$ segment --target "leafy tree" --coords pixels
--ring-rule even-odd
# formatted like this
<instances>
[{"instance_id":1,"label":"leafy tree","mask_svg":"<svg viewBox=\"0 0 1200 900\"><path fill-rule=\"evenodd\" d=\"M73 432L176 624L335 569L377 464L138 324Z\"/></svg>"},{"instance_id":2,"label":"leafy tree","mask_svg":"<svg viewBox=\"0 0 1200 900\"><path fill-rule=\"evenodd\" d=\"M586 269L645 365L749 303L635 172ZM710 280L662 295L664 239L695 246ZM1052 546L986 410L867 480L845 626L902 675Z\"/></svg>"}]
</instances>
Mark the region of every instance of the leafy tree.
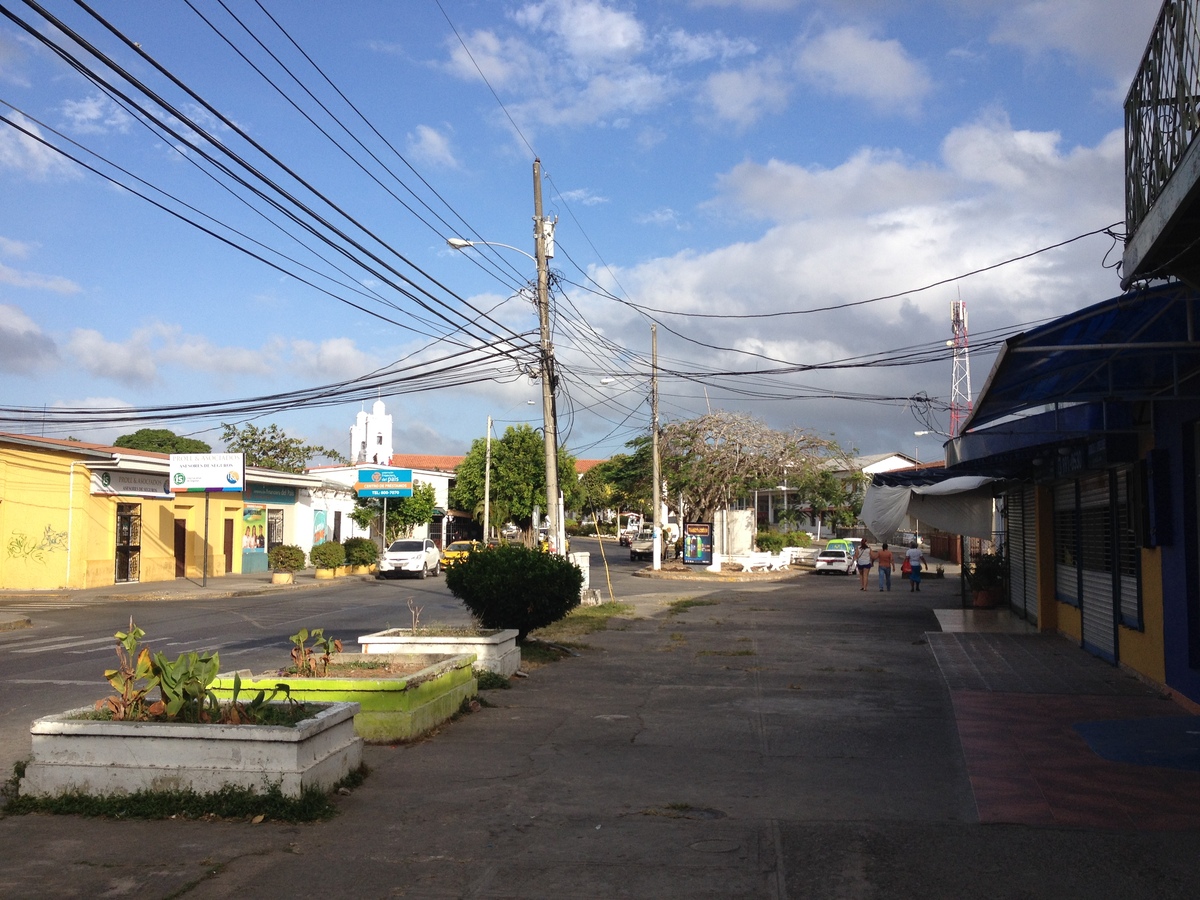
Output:
<instances>
[{"instance_id":1,"label":"leafy tree","mask_svg":"<svg viewBox=\"0 0 1200 900\"><path fill-rule=\"evenodd\" d=\"M491 521L500 522L510 519L527 532L532 526L533 508L538 507L544 514L547 509L545 483L545 453L543 439L539 432L526 424L508 427L501 437L491 442ZM456 508L470 511L478 521L482 521L485 481L486 437L474 440L468 453L456 471L456 483L451 496L451 504ZM575 458L560 447L558 454L559 483L568 509L577 508L581 492L575 470Z\"/></svg>"},{"instance_id":2,"label":"leafy tree","mask_svg":"<svg viewBox=\"0 0 1200 900\"><path fill-rule=\"evenodd\" d=\"M324 457L344 465L349 463L341 454L320 446L307 444L301 439L289 437L275 423L264 429L248 423L243 428L222 423L222 439L228 452L240 452L245 454L245 465L296 473L304 472L311 458Z\"/></svg>"},{"instance_id":3,"label":"leafy tree","mask_svg":"<svg viewBox=\"0 0 1200 900\"><path fill-rule=\"evenodd\" d=\"M142 428L131 434L122 435L115 440L113 446L118 447L164 453L209 453L213 450L210 445L202 441L177 435L170 430Z\"/></svg>"},{"instance_id":4,"label":"leafy tree","mask_svg":"<svg viewBox=\"0 0 1200 900\"><path fill-rule=\"evenodd\" d=\"M386 546L396 539L411 536L414 527L431 521L436 511L436 493L432 484L414 481L412 497L402 498L387 498L387 521L383 539ZM379 528L382 519L384 503L382 498L357 498L355 510L350 514L351 519L362 528Z\"/></svg>"},{"instance_id":5,"label":"leafy tree","mask_svg":"<svg viewBox=\"0 0 1200 900\"><path fill-rule=\"evenodd\" d=\"M625 444L633 450L633 454L618 454L597 466L588 474L604 481L610 489L610 505L621 511L635 511L649 516L651 510L652 488L652 449L650 437L644 434Z\"/></svg>"},{"instance_id":6,"label":"leafy tree","mask_svg":"<svg viewBox=\"0 0 1200 900\"><path fill-rule=\"evenodd\" d=\"M695 419L671 424L662 429L660 440L661 469L672 495L683 493L690 508L689 517L699 520L709 519L731 499L745 496L756 486L777 484L786 474L791 482L805 483L827 470L832 460L845 459L845 454L835 442L800 429L787 432L773 430L761 421L746 414L716 411Z\"/></svg>"}]
</instances>

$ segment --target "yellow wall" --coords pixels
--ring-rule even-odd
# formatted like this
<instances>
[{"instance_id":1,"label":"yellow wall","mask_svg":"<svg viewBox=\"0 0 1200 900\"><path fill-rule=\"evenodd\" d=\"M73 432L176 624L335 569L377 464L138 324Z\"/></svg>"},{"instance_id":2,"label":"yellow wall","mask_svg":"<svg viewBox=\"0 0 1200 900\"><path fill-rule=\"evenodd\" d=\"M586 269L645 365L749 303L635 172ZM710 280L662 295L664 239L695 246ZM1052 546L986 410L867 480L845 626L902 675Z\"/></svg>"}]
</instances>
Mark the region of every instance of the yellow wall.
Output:
<instances>
[{"instance_id":1,"label":"yellow wall","mask_svg":"<svg viewBox=\"0 0 1200 900\"><path fill-rule=\"evenodd\" d=\"M196 494L163 499L90 494L91 474L88 465L68 452L0 444L0 589L43 590L108 586L115 582L116 532L117 509L120 502L139 505L142 525L139 582L167 581L175 579L174 520L185 519L187 528L186 575L190 578L202 577L205 496ZM241 571L241 495L223 495L210 499L209 576L224 574L223 531L225 519L234 520L233 572Z\"/></svg>"},{"instance_id":2,"label":"yellow wall","mask_svg":"<svg viewBox=\"0 0 1200 900\"><path fill-rule=\"evenodd\" d=\"M1141 570L1143 629L1139 631L1122 626L1118 628L1118 656L1122 664L1159 683L1165 683L1165 648L1163 640L1163 599L1161 553L1158 549L1142 549L1141 554Z\"/></svg>"}]
</instances>

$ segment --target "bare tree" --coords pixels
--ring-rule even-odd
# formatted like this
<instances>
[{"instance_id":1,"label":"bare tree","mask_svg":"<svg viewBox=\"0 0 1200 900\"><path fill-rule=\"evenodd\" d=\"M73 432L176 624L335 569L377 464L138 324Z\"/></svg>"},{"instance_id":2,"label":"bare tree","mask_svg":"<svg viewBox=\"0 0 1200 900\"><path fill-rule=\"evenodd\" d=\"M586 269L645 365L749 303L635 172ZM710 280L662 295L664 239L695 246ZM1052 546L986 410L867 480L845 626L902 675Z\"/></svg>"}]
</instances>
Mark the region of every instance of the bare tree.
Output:
<instances>
[{"instance_id":1,"label":"bare tree","mask_svg":"<svg viewBox=\"0 0 1200 900\"><path fill-rule=\"evenodd\" d=\"M731 499L744 496L756 488L776 485L786 476L793 485L815 484L821 473L846 460L847 455L836 442L801 429L777 431L750 415L717 410L692 420L669 424L662 429L660 442L663 474L672 495L684 494L689 520L708 520Z\"/></svg>"}]
</instances>

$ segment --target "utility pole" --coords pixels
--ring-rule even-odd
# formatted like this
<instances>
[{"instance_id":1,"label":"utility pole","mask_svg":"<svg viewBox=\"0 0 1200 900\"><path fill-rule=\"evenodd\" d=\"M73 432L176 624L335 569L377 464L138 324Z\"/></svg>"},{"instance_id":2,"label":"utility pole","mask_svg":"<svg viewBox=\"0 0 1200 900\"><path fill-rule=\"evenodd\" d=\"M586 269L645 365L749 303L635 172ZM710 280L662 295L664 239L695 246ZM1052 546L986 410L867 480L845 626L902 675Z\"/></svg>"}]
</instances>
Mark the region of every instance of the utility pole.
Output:
<instances>
[{"instance_id":1,"label":"utility pole","mask_svg":"<svg viewBox=\"0 0 1200 900\"><path fill-rule=\"evenodd\" d=\"M652 570L660 570L662 557L661 552L661 471L659 451L659 429L657 371L657 337L656 324L651 324L652 344L651 402L652 428L652 527L653 533Z\"/></svg>"},{"instance_id":2,"label":"utility pole","mask_svg":"<svg viewBox=\"0 0 1200 900\"><path fill-rule=\"evenodd\" d=\"M543 217L540 159L535 159L533 165L535 258L537 269L537 301L541 348L541 373L545 459L545 475L548 522L548 540L550 552L558 554L562 552L560 532L557 433L554 395L556 384L552 343L550 336L548 255L547 239L553 236L553 224Z\"/></svg>"},{"instance_id":3,"label":"utility pole","mask_svg":"<svg viewBox=\"0 0 1200 900\"><path fill-rule=\"evenodd\" d=\"M490 535L489 529L490 523L490 468L492 419L490 414L487 419L485 462L485 487L483 529L483 540L486 545Z\"/></svg>"}]
</instances>

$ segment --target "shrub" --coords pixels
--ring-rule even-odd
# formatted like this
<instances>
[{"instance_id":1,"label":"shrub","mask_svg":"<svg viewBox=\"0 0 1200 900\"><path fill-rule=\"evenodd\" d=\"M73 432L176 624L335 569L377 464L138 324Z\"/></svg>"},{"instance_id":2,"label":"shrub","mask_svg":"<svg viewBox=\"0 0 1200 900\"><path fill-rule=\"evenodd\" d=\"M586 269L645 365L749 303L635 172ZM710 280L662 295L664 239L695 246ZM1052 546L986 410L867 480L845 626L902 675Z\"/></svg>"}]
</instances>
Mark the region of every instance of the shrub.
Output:
<instances>
[{"instance_id":1,"label":"shrub","mask_svg":"<svg viewBox=\"0 0 1200 900\"><path fill-rule=\"evenodd\" d=\"M305 567L305 553L299 546L287 544L273 546L268 553L268 563L271 569L282 572L294 572Z\"/></svg>"},{"instance_id":2,"label":"shrub","mask_svg":"<svg viewBox=\"0 0 1200 900\"><path fill-rule=\"evenodd\" d=\"M982 553L976 560L974 564L968 566L968 579L973 590L985 590L1002 587L1004 579L1004 563L1002 557L995 553Z\"/></svg>"},{"instance_id":3,"label":"shrub","mask_svg":"<svg viewBox=\"0 0 1200 900\"><path fill-rule=\"evenodd\" d=\"M469 555L453 567L446 570L446 586L461 601L484 628L516 628L521 640L531 631L559 620L579 604L583 575L579 568L568 559L515 544L507 544Z\"/></svg>"},{"instance_id":4,"label":"shrub","mask_svg":"<svg viewBox=\"0 0 1200 900\"><path fill-rule=\"evenodd\" d=\"M811 547L813 542L812 536L808 532L800 531L788 533L785 537L785 546L789 546L803 548Z\"/></svg>"},{"instance_id":5,"label":"shrub","mask_svg":"<svg viewBox=\"0 0 1200 900\"><path fill-rule=\"evenodd\" d=\"M336 568L345 564L346 560L345 550L342 544L334 542L326 542L314 546L310 552L310 558L314 567L325 569Z\"/></svg>"},{"instance_id":6,"label":"shrub","mask_svg":"<svg viewBox=\"0 0 1200 900\"><path fill-rule=\"evenodd\" d=\"M377 545L371 539L360 537L346 539L343 545L346 563L355 566L368 566L377 562L379 553Z\"/></svg>"},{"instance_id":7,"label":"shrub","mask_svg":"<svg viewBox=\"0 0 1200 900\"><path fill-rule=\"evenodd\" d=\"M758 532L755 541L760 551L772 553L778 553L782 551L784 544L784 536L780 534L772 532Z\"/></svg>"}]
</instances>

